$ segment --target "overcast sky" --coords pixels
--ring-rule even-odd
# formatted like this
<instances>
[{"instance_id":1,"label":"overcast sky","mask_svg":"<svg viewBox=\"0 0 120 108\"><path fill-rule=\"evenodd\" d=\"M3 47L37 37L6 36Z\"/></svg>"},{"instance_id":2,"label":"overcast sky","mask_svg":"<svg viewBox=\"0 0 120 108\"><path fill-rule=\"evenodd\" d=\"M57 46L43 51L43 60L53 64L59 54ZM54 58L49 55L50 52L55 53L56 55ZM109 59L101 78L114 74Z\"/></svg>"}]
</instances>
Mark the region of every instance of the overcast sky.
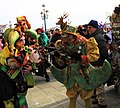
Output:
<instances>
[{"instance_id":1,"label":"overcast sky","mask_svg":"<svg viewBox=\"0 0 120 108\"><path fill-rule=\"evenodd\" d=\"M108 22L108 19L106 19L108 15L112 14L113 11L116 5L117 7L120 3L120 0L1 0L0 11L0 24L9 24L9 20L10 22L11 20L12 24L16 23L16 17L24 15L24 17L25 15L31 24L33 29L34 28L40 27L45 24L41 18L40 12L43 11L42 6L42 4L45 4L45 9L49 11L48 14L48 18L46 21L47 29L56 26L57 18L61 16L65 12L67 12L69 15L67 19L70 19L71 23L71 25L76 26L81 25L79 24L84 24L88 23L91 19L98 20L98 22Z\"/></svg>"}]
</instances>

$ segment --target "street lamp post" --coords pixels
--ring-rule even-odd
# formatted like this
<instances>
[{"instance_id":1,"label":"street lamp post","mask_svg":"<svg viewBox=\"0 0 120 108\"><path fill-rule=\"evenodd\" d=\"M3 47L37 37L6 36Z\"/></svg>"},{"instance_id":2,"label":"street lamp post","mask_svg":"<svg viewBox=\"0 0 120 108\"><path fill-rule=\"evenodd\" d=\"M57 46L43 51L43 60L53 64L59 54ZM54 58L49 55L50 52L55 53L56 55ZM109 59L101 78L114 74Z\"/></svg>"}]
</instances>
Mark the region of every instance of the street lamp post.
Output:
<instances>
[{"instance_id":1,"label":"street lamp post","mask_svg":"<svg viewBox=\"0 0 120 108\"><path fill-rule=\"evenodd\" d=\"M12 24L10 20L9 23L9 27L12 28Z\"/></svg>"},{"instance_id":2,"label":"street lamp post","mask_svg":"<svg viewBox=\"0 0 120 108\"><path fill-rule=\"evenodd\" d=\"M48 19L48 10L45 10L45 5L43 3L42 8L43 6L43 12L40 13L41 15L42 20L44 20L44 24L45 30L46 32L46 19Z\"/></svg>"}]
</instances>

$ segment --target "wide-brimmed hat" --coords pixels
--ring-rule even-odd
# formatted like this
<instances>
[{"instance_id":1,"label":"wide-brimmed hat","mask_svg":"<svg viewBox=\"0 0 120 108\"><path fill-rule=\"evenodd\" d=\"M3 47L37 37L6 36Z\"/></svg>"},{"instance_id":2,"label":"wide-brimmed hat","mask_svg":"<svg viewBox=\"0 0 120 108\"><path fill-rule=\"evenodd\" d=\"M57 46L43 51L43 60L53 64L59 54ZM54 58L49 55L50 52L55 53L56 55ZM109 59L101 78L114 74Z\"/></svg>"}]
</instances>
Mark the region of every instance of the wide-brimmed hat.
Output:
<instances>
[{"instance_id":1,"label":"wide-brimmed hat","mask_svg":"<svg viewBox=\"0 0 120 108\"><path fill-rule=\"evenodd\" d=\"M78 36L78 33L76 33L77 29L77 28L73 26L67 25L66 31L65 29L63 32L63 34L67 33L65 34L71 34L75 36Z\"/></svg>"}]
</instances>

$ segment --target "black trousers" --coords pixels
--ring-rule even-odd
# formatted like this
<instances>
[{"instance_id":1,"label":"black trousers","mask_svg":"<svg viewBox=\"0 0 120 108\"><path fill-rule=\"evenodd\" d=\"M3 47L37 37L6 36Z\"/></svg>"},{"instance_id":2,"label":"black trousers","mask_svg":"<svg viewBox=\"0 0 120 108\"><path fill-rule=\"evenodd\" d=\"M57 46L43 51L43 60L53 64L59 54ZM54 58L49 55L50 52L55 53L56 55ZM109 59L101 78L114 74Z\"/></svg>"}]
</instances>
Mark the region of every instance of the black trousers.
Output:
<instances>
[{"instance_id":1,"label":"black trousers","mask_svg":"<svg viewBox=\"0 0 120 108\"><path fill-rule=\"evenodd\" d=\"M41 63L38 65L38 71L37 75L41 76L42 77L49 78L49 76L47 72L47 68L45 62Z\"/></svg>"}]
</instances>

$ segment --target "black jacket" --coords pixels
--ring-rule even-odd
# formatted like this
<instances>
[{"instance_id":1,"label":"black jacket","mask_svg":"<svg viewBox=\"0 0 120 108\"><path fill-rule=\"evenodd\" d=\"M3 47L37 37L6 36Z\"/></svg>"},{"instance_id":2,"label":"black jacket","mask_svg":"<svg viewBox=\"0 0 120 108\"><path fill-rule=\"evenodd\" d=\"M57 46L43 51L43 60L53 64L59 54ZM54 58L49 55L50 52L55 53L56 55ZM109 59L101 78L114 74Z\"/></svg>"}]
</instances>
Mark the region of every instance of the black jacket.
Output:
<instances>
[{"instance_id":1,"label":"black jacket","mask_svg":"<svg viewBox=\"0 0 120 108\"><path fill-rule=\"evenodd\" d=\"M100 54L100 59L99 57L98 61L97 61L90 63L94 66L102 66L105 59L108 59L108 51L105 38L103 36L103 32L99 29L97 29L92 35L91 33L91 37L94 37L96 40L97 41Z\"/></svg>"},{"instance_id":2,"label":"black jacket","mask_svg":"<svg viewBox=\"0 0 120 108\"><path fill-rule=\"evenodd\" d=\"M57 33L55 33L52 37L50 42L53 43L54 43L61 38L61 34Z\"/></svg>"}]
</instances>

